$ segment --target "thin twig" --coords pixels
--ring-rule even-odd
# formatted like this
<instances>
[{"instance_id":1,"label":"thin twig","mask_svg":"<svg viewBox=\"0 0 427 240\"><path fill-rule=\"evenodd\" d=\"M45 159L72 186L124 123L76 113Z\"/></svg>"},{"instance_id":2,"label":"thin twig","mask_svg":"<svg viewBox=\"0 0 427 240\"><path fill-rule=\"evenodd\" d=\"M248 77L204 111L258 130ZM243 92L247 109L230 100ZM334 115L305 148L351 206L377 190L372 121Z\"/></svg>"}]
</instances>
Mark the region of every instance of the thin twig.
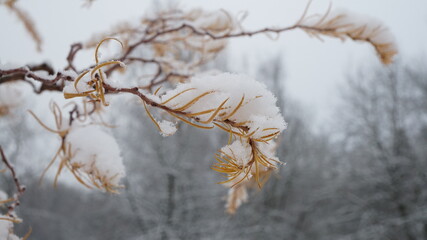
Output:
<instances>
[{"instance_id":1,"label":"thin twig","mask_svg":"<svg viewBox=\"0 0 427 240\"><path fill-rule=\"evenodd\" d=\"M26 189L25 186L21 185L21 184L16 174L16 172L12 164L9 162L4 153L2 146L0 146L0 152L2 159L2 160L11 173L13 179L16 187L17 189L17 194L15 194L15 199L13 203L9 206L8 207L8 214L10 217L14 217L13 214L13 212L18 205L19 207L20 203L19 198L23 195Z\"/></svg>"},{"instance_id":2,"label":"thin twig","mask_svg":"<svg viewBox=\"0 0 427 240\"><path fill-rule=\"evenodd\" d=\"M81 50L83 47L84 46L80 43L76 43L71 45L69 53L67 57L68 66L64 69L67 70L71 69L74 70L76 73L77 71L73 63L75 56L79 50Z\"/></svg>"}]
</instances>

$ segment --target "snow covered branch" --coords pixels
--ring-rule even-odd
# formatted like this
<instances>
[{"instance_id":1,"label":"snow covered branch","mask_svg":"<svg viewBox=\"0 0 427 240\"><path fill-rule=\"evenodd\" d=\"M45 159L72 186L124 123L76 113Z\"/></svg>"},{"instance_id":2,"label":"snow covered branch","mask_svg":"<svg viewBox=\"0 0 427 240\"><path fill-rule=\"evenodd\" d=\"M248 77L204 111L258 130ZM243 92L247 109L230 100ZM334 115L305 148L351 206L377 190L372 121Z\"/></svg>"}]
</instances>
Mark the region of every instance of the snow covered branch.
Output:
<instances>
[{"instance_id":1,"label":"snow covered branch","mask_svg":"<svg viewBox=\"0 0 427 240\"><path fill-rule=\"evenodd\" d=\"M56 174L55 183L63 170L68 169L80 183L89 188L96 188L115 193L121 187L120 180L125 174L120 150L114 138L102 128L107 126L98 112L109 105L105 95L122 94L132 94L140 99L149 117L163 136L173 135L177 129L176 123L180 121L202 129L218 128L230 134L228 143L215 154L216 163L211 168L227 178L221 182L230 188L227 206L228 213L234 213L241 204L247 200L247 187L254 186L261 188L271 173L281 164L277 157L275 140L287 126L276 104L276 98L264 85L245 75L226 73L205 73L200 68L216 57L225 47L229 39L270 33L281 34L298 28L317 38L324 36L367 42L374 47L383 64L390 64L398 49L388 29L381 23L370 18L362 18L352 13L339 11L329 11L322 15L307 16L308 7L299 20L291 26L280 28L265 28L253 31L244 30L239 20L224 10L213 12L197 9L189 11L171 10L154 13L142 19L138 24L122 23L108 32L96 35L85 44L77 43L72 45L67 56L67 65L63 71L54 72L51 66L44 64L15 68L0 65L0 84L22 81L29 83L38 95L46 90L62 92L65 99L82 98L82 104L71 103L61 108L56 103L51 103L50 109L54 117L56 126L52 128L43 123L34 113L30 112L42 127L60 137L60 145L42 176L58 158L59 166ZM149 74L132 78L140 79L130 86L110 80L128 68L144 68ZM94 50L94 64L82 70L76 69L75 56L85 48ZM100 49L106 41L117 42L122 48L122 53L101 62ZM9 108L14 106L0 97L0 113L7 114ZM150 112L152 108L168 113L172 118L157 120L157 115ZM61 112L68 108L68 115Z\"/></svg>"}]
</instances>

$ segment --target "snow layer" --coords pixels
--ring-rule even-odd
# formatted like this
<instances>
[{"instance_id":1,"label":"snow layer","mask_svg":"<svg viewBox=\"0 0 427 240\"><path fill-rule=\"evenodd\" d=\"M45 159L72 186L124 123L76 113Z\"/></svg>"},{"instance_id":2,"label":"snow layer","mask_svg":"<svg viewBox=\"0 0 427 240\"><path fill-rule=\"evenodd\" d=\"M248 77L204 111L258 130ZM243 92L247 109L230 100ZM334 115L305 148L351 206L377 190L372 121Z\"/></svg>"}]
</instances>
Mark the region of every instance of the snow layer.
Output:
<instances>
[{"instance_id":1,"label":"snow layer","mask_svg":"<svg viewBox=\"0 0 427 240\"><path fill-rule=\"evenodd\" d=\"M64 93L68 93L73 94L88 92L94 90L93 85L93 83L91 83L91 78L90 73L87 73L87 74L83 76L77 84L76 87L74 83L75 82L67 82L63 90Z\"/></svg>"},{"instance_id":2,"label":"snow layer","mask_svg":"<svg viewBox=\"0 0 427 240\"><path fill-rule=\"evenodd\" d=\"M240 166L246 166L246 165L251 158L252 150L249 144L246 143L239 140L235 140L232 144L226 146L221 149L221 152L225 155L231 156Z\"/></svg>"},{"instance_id":3,"label":"snow layer","mask_svg":"<svg viewBox=\"0 0 427 240\"><path fill-rule=\"evenodd\" d=\"M174 134L177 130L177 128L175 124L171 122L166 120L162 120L161 122L158 122L159 126L160 127L162 136L169 136Z\"/></svg>"},{"instance_id":4,"label":"snow layer","mask_svg":"<svg viewBox=\"0 0 427 240\"><path fill-rule=\"evenodd\" d=\"M20 105L23 101L23 97L20 89L22 85L18 83L5 83L7 84L2 84L0 87L0 106L9 107L16 107Z\"/></svg>"},{"instance_id":5,"label":"snow layer","mask_svg":"<svg viewBox=\"0 0 427 240\"><path fill-rule=\"evenodd\" d=\"M11 232L13 228L13 223L9 221L3 220L0 219L0 239L3 240L19 240L21 239L14 234L12 233ZM8 217L4 215L0 215L0 218L8 218Z\"/></svg>"},{"instance_id":6,"label":"snow layer","mask_svg":"<svg viewBox=\"0 0 427 240\"><path fill-rule=\"evenodd\" d=\"M119 147L115 139L104 131L97 125L88 125L83 127L73 127L67 136L66 141L67 145L70 144L73 156L70 160L70 164L73 166L79 166L81 171L94 176L102 178L105 181L114 186L118 185L121 178L126 175Z\"/></svg>"},{"instance_id":7,"label":"snow layer","mask_svg":"<svg viewBox=\"0 0 427 240\"><path fill-rule=\"evenodd\" d=\"M265 85L248 76L230 73L220 73L222 74L201 75L193 77L190 82L178 85L175 89L167 92L161 97L162 102L167 106L174 109L179 109L196 98L200 98L183 111L187 113L197 113L217 108L226 101L217 115L214 120L221 121L228 120L237 123L242 123L252 131L256 131L252 138L258 138L264 136L272 131L281 131L286 128L286 124L276 104L276 99L270 91L268 91ZM198 115L199 121L207 121L212 115L208 113L202 115ZM243 98L243 102L236 112L235 110L242 101ZM173 97L179 94L179 96Z\"/></svg>"}]
</instances>

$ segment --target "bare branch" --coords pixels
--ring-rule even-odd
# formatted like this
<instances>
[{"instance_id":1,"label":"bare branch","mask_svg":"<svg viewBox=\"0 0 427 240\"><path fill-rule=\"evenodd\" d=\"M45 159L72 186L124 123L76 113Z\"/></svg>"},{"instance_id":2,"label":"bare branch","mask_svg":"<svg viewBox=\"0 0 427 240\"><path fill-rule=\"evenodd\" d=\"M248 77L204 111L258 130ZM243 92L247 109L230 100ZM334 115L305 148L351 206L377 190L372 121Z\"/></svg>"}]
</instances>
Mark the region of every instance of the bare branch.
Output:
<instances>
[{"instance_id":1,"label":"bare branch","mask_svg":"<svg viewBox=\"0 0 427 240\"><path fill-rule=\"evenodd\" d=\"M9 162L4 153L2 146L0 146L0 154L4 163L9 170L11 174L14 181L15 185L17 189L17 194L15 194L14 200L12 204L8 206L8 216L12 217L12 218L16 217L13 215L13 213L16 207L20 205L20 203L19 199L24 193L26 189L20 182L17 176L14 168L12 164Z\"/></svg>"},{"instance_id":2,"label":"bare branch","mask_svg":"<svg viewBox=\"0 0 427 240\"><path fill-rule=\"evenodd\" d=\"M71 69L74 70L76 73L77 71L73 63L75 56L79 50L81 50L83 47L81 43L76 43L71 45L69 53L67 57L68 66L64 69L67 70Z\"/></svg>"}]
</instances>

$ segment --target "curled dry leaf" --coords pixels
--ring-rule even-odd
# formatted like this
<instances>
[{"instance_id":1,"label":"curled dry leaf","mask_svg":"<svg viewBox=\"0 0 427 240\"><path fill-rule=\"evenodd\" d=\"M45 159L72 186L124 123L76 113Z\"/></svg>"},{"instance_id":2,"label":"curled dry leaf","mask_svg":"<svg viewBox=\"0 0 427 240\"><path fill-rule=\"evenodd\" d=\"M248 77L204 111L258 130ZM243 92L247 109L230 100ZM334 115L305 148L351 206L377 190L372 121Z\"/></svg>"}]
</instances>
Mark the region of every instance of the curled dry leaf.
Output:
<instances>
[{"instance_id":1,"label":"curled dry leaf","mask_svg":"<svg viewBox=\"0 0 427 240\"><path fill-rule=\"evenodd\" d=\"M108 106L105 97L105 91L103 83L107 81L107 77L102 68L111 65L120 65L121 67L125 67L124 63L114 60L100 63L99 58L99 49L104 42L108 40L114 40L119 42L123 48L122 42L115 38L104 38L97 46L95 52L95 66L88 70L83 71L73 82L64 87L63 91L64 93L64 98L67 99L78 97L88 97L93 100L101 102L104 106Z\"/></svg>"}]
</instances>

